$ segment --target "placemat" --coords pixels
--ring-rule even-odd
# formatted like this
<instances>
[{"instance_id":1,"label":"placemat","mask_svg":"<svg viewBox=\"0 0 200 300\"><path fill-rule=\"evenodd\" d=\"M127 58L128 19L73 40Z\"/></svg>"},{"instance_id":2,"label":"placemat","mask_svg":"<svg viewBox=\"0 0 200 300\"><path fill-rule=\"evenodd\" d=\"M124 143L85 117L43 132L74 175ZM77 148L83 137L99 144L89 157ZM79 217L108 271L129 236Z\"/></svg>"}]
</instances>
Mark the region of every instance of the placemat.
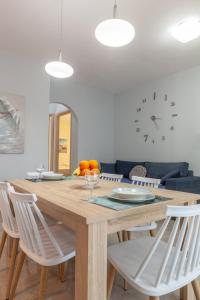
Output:
<instances>
[{"instance_id":1,"label":"placemat","mask_svg":"<svg viewBox=\"0 0 200 300\"><path fill-rule=\"evenodd\" d=\"M74 176L63 176L63 178L61 179L55 180L41 179L27 179L26 177L26 180L36 183L41 182L48 182L46 181L50 182L53 181L51 182L58 181L70 180L74 179Z\"/></svg>"},{"instance_id":2,"label":"placemat","mask_svg":"<svg viewBox=\"0 0 200 300\"><path fill-rule=\"evenodd\" d=\"M164 202L162 201L172 200L172 198L163 197L156 195L155 194L155 199L148 201L147 201L140 203L136 203L124 202L116 201L106 196L102 197L97 197L91 200L89 200L90 203L102 206L115 210L120 211L135 207L141 206L153 203Z\"/></svg>"}]
</instances>

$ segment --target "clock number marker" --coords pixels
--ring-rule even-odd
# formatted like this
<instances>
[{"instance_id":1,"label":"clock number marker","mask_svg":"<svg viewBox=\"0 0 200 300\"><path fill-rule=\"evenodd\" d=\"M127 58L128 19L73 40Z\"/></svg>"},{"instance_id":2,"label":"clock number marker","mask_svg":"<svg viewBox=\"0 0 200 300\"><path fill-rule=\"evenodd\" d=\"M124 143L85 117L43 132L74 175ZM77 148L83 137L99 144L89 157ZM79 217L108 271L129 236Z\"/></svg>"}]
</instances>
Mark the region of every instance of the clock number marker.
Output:
<instances>
[{"instance_id":1,"label":"clock number marker","mask_svg":"<svg viewBox=\"0 0 200 300\"><path fill-rule=\"evenodd\" d=\"M147 102L146 98L141 101L144 103L146 103Z\"/></svg>"},{"instance_id":2,"label":"clock number marker","mask_svg":"<svg viewBox=\"0 0 200 300\"><path fill-rule=\"evenodd\" d=\"M169 95L165 94L164 99L166 102L168 100L168 96Z\"/></svg>"},{"instance_id":3,"label":"clock number marker","mask_svg":"<svg viewBox=\"0 0 200 300\"><path fill-rule=\"evenodd\" d=\"M174 107L176 105L175 102L172 101L170 104L170 106Z\"/></svg>"},{"instance_id":4,"label":"clock number marker","mask_svg":"<svg viewBox=\"0 0 200 300\"><path fill-rule=\"evenodd\" d=\"M155 144L155 140L152 140L152 143Z\"/></svg>"},{"instance_id":5,"label":"clock number marker","mask_svg":"<svg viewBox=\"0 0 200 300\"><path fill-rule=\"evenodd\" d=\"M136 128L136 132L140 132L140 128Z\"/></svg>"},{"instance_id":6,"label":"clock number marker","mask_svg":"<svg viewBox=\"0 0 200 300\"><path fill-rule=\"evenodd\" d=\"M153 96L153 100L156 100L156 92L154 92Z\"/></svg>"},{"instance_id":7,"label":"clock number marker","mask_svg":"<svg viewBox=\"0 0 200 300\"><path fill-rule=\"evenodd\" d=\"M138 107L137 112L141 112L141 108L139 108Z\"/></svg>"},{"instance_id":8,"label":"clock number marker","mask_svg":"<svg viewBox=\"0 0 200 300\"><path fill-rule=\"evenodd\" d=\"M148 138L148 134L145 134L144 137L145 144L147 142Z\"/></svg>"},{"instance_id":9,"label":"clock number marker","mask_svg":"<svg viewBox=\"0 0 200 300\"><path fill-rule=\"evenodd\" d=\"M172 114L172 117L178 117L178 114Z\"/></svg>"},{"instance_id":10,"label":"clock number marker","mask_svg":"<svg viewBox=\"0 0 200 300\"><path fill-rule=\"evenodd\" d=\"M134 123L138 123L140 121L138 120L134 120Z\"/></svg>"},{"instance_id":11,"label":"clock number marker","mask_svg":"<svg viewBox=\"0 0 200 300\"><path fill-rule=\"evenodd\" d=\"M174 126L171 126L170 129L172 132L174 130Z\"/></svg>"},{"instance_id":12,"label":"clock number marker","mask_svg":"<svg viewBox=\"0 0 200 300\"><path fill-rule=\"evenodd\" d=\"M166 137L164 136L162 136L162 141L165 141L166 139Z\"/></svg>"}]
</instances>

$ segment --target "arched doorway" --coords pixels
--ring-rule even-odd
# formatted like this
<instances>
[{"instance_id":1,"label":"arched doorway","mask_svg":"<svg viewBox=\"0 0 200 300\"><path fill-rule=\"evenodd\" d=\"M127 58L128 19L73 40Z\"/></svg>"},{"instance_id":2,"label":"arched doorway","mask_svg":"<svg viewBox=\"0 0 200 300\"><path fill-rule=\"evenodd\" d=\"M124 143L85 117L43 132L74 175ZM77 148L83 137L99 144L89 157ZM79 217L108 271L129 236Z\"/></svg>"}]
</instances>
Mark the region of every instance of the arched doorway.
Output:
<instances>
[{"instance_id":1,"label":"arched doorway","mask_svg":"<svg viewBox=\"0 0 200 300\"><path fill-rule=\"evenodd\" d=\"M49 170L52 171L61 173L65 175L71 175L77 163L77 148L76 119L74 114L71 109L64 105L60 103L50 103L49 106L49 156Z\"/></svg>"}]
</instances>

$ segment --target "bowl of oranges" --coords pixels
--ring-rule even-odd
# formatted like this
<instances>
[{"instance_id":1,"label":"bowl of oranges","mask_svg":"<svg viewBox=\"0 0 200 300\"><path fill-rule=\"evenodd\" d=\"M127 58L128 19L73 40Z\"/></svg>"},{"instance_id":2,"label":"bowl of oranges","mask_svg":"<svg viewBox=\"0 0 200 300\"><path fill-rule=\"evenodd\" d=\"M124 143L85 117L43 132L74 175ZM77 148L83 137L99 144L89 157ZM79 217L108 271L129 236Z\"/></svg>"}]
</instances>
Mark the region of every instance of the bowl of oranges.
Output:
<instances>
[{"instance_id":1,"label":"bowl of oranges","mask_svg":"<svg viewBox=\"0 0 200 300\"><path fill-rule=\"evenodd\" d=\"M99 164L97 160L92 160L86 161L88 160L83 160L79 162L79 166L73 173L73 175L80 176L100 174Z\"/></svg>"}]
</instances>

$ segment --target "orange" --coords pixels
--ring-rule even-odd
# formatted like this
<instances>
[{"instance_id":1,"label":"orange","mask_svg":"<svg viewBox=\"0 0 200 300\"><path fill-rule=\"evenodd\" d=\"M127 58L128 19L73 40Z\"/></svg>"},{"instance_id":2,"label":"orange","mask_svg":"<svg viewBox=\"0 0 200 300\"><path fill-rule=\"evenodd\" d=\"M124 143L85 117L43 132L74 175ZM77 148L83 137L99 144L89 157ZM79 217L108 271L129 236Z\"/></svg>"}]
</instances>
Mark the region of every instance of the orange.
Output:
<instances>
[{"instance_id":1,"label":"orange","mask_svg":"<svg viewBox=\"0 0 200 300\"><path fill-rule=\"evenodd\" d=\"M98 161L96 160L91 160L90 159L89 164L90 169L98 169Z\"/></svg>"},{"instance_id":2,"label":"orange","mask_svg":"<svg viewBox=\"0 0 200 300\"><path fill-rule=\"evenodd\" d=\"M89 169L89 162L85 160L81 161L80 160L79 167L80 165L80 170Z\"/></svg>"},{"instance_id":3,"label":"orange","mask_svg":"<svg viewBox=\"0 0 200 300\"><path fill-rule=\"evenodd\" d=\"M89 174L90 173L90 169L84 169L80 171L80 176L85 176L85 173Z\"/></svg>"},{"instance_id":4,"label":"orange","mask_svg":"<svg viewBox=\"0 0 200 300\"><path fill-rule=\"evenodd\" d=\"M92 169L91 171L91 175L99 174L98 175L100 174L100 171L97 167L96 169Z\"/></svg>"}]
</instances>

